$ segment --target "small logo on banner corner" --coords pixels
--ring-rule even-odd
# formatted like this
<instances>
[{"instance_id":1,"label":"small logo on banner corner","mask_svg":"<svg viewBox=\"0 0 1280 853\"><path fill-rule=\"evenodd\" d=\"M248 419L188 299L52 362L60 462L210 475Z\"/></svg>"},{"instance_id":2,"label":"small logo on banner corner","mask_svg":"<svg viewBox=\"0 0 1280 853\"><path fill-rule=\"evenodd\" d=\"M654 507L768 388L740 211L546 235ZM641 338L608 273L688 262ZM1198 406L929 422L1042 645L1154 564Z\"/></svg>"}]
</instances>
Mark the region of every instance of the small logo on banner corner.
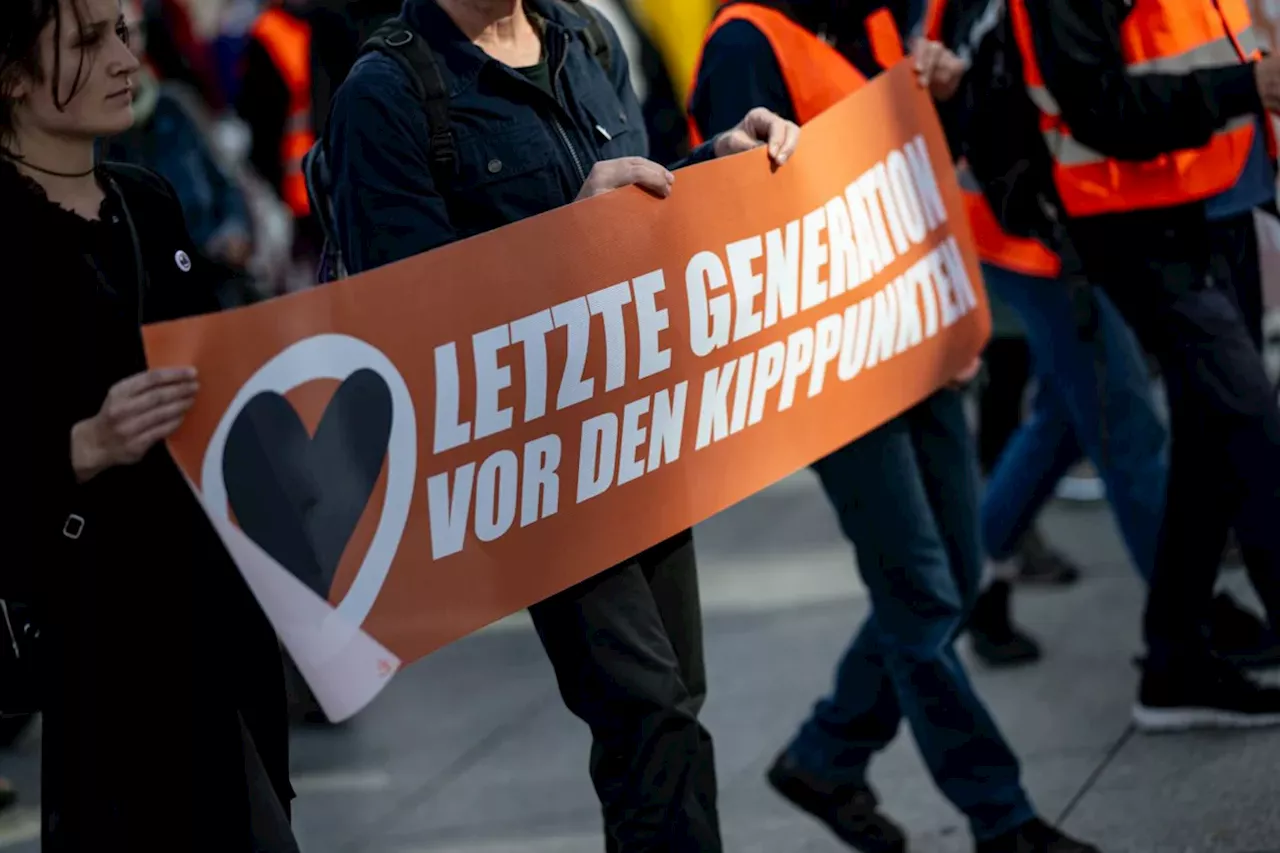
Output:
<instances>
[{"instance_id":1,"label":"small logo on banner corner","mask_svg":"<svg viewBox=\"0 0 1280 853\"><path fill-rule=\"evenodd\" d=\"M371 501L385 462L387 470L385 497L373 538L352 583L336 609L354 625L362 624L376 601L398 549L408 519L416 467L416 420L412 400L401 374L384 354L363 340L329 333L295 342L259 369L242 387L224 413L205 451L200 484L210 511L233 516L242 532L316 594L329 601L341 559ZM339 382L312 434L286 394L317 379Z\"/></svg>"}]
</instances>

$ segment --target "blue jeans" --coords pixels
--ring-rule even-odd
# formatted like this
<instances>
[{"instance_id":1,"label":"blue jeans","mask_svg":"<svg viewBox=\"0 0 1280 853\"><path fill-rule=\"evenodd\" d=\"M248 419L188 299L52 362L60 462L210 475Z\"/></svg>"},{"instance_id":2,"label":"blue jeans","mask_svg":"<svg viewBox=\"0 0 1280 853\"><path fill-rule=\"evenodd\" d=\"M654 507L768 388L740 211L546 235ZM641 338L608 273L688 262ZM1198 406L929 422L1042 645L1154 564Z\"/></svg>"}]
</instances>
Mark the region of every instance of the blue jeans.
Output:
<instances>
[{"instance_id":1,"label":"blue jeans","mask_svg":"<svg viewBox=\"0 0 1280 853\"><path fill-rule=\"evenodd\" d=\"M820 701L789 747L793 759L806 771L834 784L863 784L871 757L892 742L905 716L935 782L952 803L969 818L974 836L983 841L1024 824L1035 815L1020 782L1020 765L969 680L953 644L979 590L983 570L978 524L978 475L976 454L959 393L943 390L895 420L813 465L848 537L853 541L873 609L838 667L833 694Z\"/></svg>"},{"instance_id":2,"label":"blue jeans","mask_svg":"<svg viewBox=\"0 0 1280 853\"><path fill-rule=\"evenodd\" d=\"M1137 570L1146 581L1151 577L1163 513L1167 478L1167 432L1156 413L1147 366L1134 336L1106 295L1094 289L1099 318L1097 343L1082 341L1077 333L1070 293L1064 282L1037 278L984 264L984 279L990 293L1016 311L1024 323L1039 386L1030 416L1010 440L990 478L982 508L983 541L992 559L1008 559L1062 478L1086 453L1103 479L1115 518ZM1100 384L1098 355L1104 359ZM1106 433L1105 452L1102 431L1104 417Z\"/></svg>"}]
</instances>

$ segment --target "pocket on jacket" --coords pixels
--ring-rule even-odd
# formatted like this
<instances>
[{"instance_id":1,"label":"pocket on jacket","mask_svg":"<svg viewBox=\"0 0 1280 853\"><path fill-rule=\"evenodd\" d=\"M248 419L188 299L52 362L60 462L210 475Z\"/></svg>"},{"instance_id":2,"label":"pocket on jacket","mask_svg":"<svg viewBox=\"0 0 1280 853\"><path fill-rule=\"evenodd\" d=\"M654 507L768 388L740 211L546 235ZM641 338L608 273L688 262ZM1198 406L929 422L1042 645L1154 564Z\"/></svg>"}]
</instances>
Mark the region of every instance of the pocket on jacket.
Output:
<instances>
[{"instance_id":1,"label":"pocket on jacket","mask_svg":"<svg viewBox=\"0 0 1280 853\"><path fill-rule=\"evenodd\" d=\"M564 189L549 129L521 126L484 135L464 133L456 134L458 172L450 193L450 210L455 219L454 224L465 232L485 231L550 209L563 203Z\"/></svg>"},{"instance_id":2,"label":"pocket on jacket","mask_svg":"<svg viewBox=\"0 0 1280 853\"><path fill-rule=\"evenodd\" d=\"M554 155L552 140L538 129L523 126L488 134L478 135L460 133L456 135L458 150L458 171L456 187L460 192L484 191L488 187L505 184L536 173L553 171Z\"/></svg>"},{"instance_id":3,"label":"pocket on jacket","mask_svg":"<svg viewBox=\"0 0 1280 853\"><path fill-rule=\"evenodd\" d=\"M590 99L585 102L586 111L591 121L591 132L600 160L606 160L637 156L648 156L647 138L643 127L637 128L633 126L620 102L614 97L611 104L600 103L595 99Z\"/></svg>"}]
</instances>

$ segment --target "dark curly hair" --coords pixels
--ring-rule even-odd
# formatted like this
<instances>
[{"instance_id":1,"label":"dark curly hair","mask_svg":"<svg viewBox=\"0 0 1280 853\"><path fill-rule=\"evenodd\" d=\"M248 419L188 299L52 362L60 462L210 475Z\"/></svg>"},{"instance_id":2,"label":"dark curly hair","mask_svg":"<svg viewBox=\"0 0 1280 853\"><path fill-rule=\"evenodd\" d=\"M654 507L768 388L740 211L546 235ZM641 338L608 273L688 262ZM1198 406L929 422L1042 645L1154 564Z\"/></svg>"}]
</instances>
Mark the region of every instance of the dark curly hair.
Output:
<instances>
[{"instance_id":1,"label":"dark curly hair","mask_svg":"<svg viewBox=\"0 0 1280 853\"><path fill-rule=\"evenodd\" d=\"M0 0L0 145L8 145L15 130L14 121L15 101L10 93L23 76L42 82L47 71L53 75L53 101L58 110L64 109L81 89L85 76L86 55L81 51L76 77L69 91L62 92L61 50L55 50L53 69L41 68L40 37L46 26L53 24L55 45L61 45L64 28L68 24L78 28L83 22L81 0L73 0L68 4L74 20L64 21L63 0Z\"/></svg>"}]
</instances>

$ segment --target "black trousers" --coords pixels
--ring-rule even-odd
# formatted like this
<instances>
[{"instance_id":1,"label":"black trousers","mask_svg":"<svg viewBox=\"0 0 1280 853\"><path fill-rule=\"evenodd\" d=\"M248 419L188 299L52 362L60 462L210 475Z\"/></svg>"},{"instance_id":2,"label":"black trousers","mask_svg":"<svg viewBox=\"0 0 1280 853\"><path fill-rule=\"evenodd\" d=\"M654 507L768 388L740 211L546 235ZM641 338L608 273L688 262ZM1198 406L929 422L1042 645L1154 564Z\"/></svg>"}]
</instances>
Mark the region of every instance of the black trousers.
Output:
<instances>
[{"instance_id":1,"label":"black trousers","mask_svg":"<svg viewBox=\"0 0 1280 853\"><path fill-rule=\"evenodd\" d=\"M722 849L719 831L715 766L711 737L697 719L707 691L702 639L702 628L692 532L688 531L530 608L535 627L555 669L560 692L568 709L589 725L593 738L589 770L603 810L608 853L717 853Z\"/></svg>"},{"instance_id":2,"label":"black trousers","mask_svg":"<svg viewBox=\"0 0 1280 853\"><path fill-rule=\"evenodd\" d=\"M1259 241L1252 214L1246 214L1214 228L1211 235L1216 253L1226 261L1233 273L1229 278L1229 293L1239 310L1248 332L1256 347L1261 351L1263 347L1263 335L1264 305Z\"/></svg>"},{"instance_id":3,"label":"black trousers","mask_svg":"<svg viewBox=\"0 0 1280 853\"><path fill-rule=\"evenodd\" d=\"M1226 533L1234 522L1252 579L1274 624L1280 624L1280 424L1280 413L1235 294L1249 291L1260 274L1252 213L1210 224L1198 204L1145 215L1099 216L1074 225L1076 241L1094 282L1100 283L1149 352L1159 361L1169 395L1171 433L1169 491L1143 627L1147 642L1149 667L1176 667L1207 652L1206 623Z\"/></svg>"},{"instance_id":4,"label":"black trousers","mask_svg":"<svg viewBox=\"0 0 1280 853\"><path fill-rule=\"evenodd\" d=\"M1020 337L997 338L991 340L984 354L988 377L979 395L979 421L977 435L980 466L984 475L988 475L993 471L1010 439L1023 422L1025 393L1032 376L1032 356L1026 340Z\"/></svg>"},{"instance_id":5,"label":"black trousers","mask_svg":"<svg viewBox=\"0 0 1280 853\"><path fill-rule=\"evenodd\" d=\"M1094 218L1075 225L1078 246L1093 279L1104 288L1145 346L1159 361L1167 387L1171 422L1170 466L1166 510L1143 627L1151 666L1174 668L1207 652L1205 626L1227 531L1234 523L1252 579L1274 625L1280 625L1280 415L1258 351L1237 301L1237 293L1251 293L1259 276L1256 238L1251 213L1222 222L1207 222L1199 205L1153 214Z\"/></svg>"}]
</instances>

